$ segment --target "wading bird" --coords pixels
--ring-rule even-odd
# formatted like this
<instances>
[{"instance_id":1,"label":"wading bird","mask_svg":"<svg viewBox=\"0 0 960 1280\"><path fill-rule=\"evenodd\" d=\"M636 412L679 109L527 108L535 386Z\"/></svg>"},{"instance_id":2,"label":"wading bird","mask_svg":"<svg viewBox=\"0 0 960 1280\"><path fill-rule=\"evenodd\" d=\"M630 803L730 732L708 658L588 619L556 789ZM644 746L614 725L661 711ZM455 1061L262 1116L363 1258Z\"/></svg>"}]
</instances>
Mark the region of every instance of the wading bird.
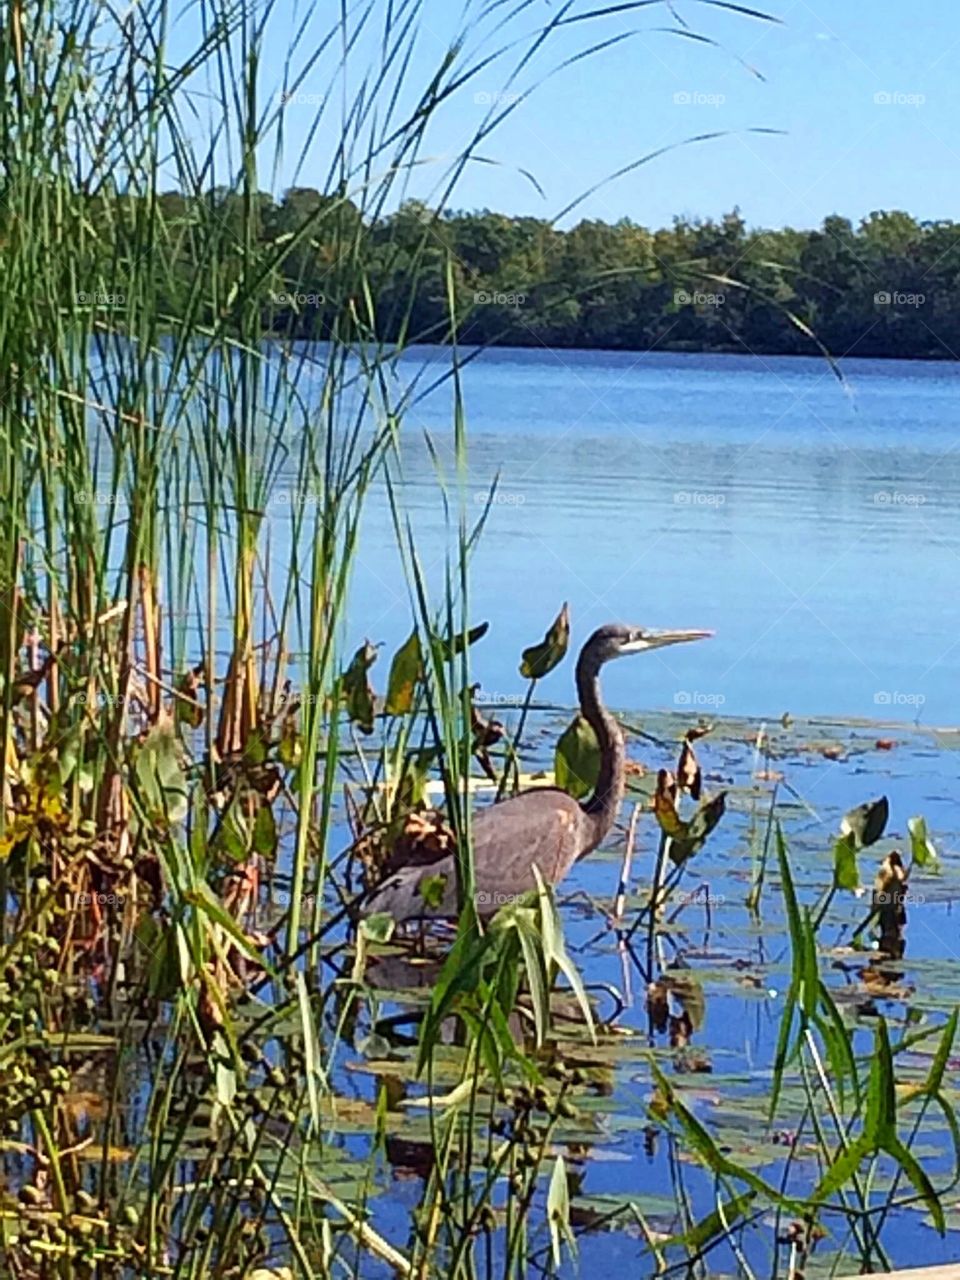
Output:
<instances>
[{"instance_id":1,"label":"wading bird","mask_svg":"<svg viewBox=\"0 0 960 1280\"><path fill-rule=\"evenodd\" d=\"M564 879L574 864L597 848L615 822L624 795L625 747L619 724L602 703L598 673L603 665L614 658L708 637L713 633L699 630L653 630L609 624L596 630L580 651L576 669L576 684L581 714L595 732L600 750L600 771L592 797L582 804L560 788L535 788L476 813L472 823L475 876L475 902L479 914L488 915L536 887L535 865L544 882L556 885ZM457 916L456 870L452 853L430 863L404 866L389 876L363 904L364 913L389 913L397 922ZM433 893L421 893L421 881L438 875L445 878L439 903Z\"/></svg>"}]
</instances>

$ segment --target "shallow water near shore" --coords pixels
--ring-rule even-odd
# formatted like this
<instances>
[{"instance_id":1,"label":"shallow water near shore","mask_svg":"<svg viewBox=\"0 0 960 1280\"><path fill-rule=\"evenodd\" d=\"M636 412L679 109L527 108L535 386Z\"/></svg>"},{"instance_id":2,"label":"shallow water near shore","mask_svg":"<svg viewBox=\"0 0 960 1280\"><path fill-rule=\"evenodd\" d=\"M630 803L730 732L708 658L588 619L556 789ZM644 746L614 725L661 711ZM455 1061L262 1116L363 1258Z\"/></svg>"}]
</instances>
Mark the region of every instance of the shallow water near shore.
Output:
<instances>
[{"instance_id":1,"label":"shallow water near shore","mask_svg":"<svg viewBox=\"0 0 960 1280\"><path fill-rule=\"evenodd\" d=\"M480 517L496 479L485 528L472 562L472 618L492 625L471 655L480 706L512 727L525 686L517 672L520 650L538 640L563 599L570 602L575 645L605 620L713 628L713 641L607 667L604 688L629 729L635 770L619 828L604 850L577 866L559 894L569 946L610 1029L595 1048L573 1029L564 1053L587 1072L592 1100L558 1145L573 1172L574 1210L582 1226L631 1201L654 1231L676 1231L677 1167L647 1131L651 1050L689 1107L732 1155L774 1180L800 1102L796 1077L784 1095L782 1133L766 1133L766 1108L791 955L776 872L770 871L758 914L745 907L772 813L783 825L801 898L812 903L830 885L839 819L853 806L884 793L892 815L884 840L859 855L865 896L838 895L821 931L826 979L841 1007L856 1020L855 1051L869 1056L877 1013L902 1030L950 1011L960 995L957 935L957 689L960 669L950 588L960 564L960 376L953 365L848 360L842 385L821 360L501 350L487 352L462 370L469 440L468 503ZM716 727L698 746L708 792L728 791L728 814L683 879L681 903L664 955L679 1004L694 1015L688 1044L650 1028L642 945L625 947L609 924L632 802L648 803L658 767L671 767L682 732L702 719ZM451 536L451 516L437 496L437 457L446 469L451 510L457 511L449 385L423 391L448 368L448 353L422 348L400 362L420 388L406 419L398 475L427 576L437 580ZM372 1104L380 1081L391 1082L390 1140L375 1216L398 1231L429 1152L425 1121L404 1103L424 1089L411 1080L412 1049L374 1034L342 1049L343 1103ZM923 813L941 857L941 875L913 877L904 960L880 967L848 945L881 858L908 842L907 819ZM385 503L367 512L350 616L352 645L369 636L389 653L407 635L408 617ZM620 1213L580 1239L581 1265L616 1265L641 1257L643 1231ZM936 1262L957 1256L957 1236L941 1241L921 1210L901 1210L894 1260ZM386 1013L415 1009L431 976L390 949L380 962ZM524 767L548 769L569 712L543 710L527 723ZM639 822L629 906L638 905L652 875L658 831L647 812ZM695 1219L715 1209L712 1181L690 1167L683 1172ZM571 703L572 663L568 659L536 691L562 708ZM947 1134L933 1126L922 1142L932 1171L950 1168ZM825 1240L807 1264L807 1274L831 1272L848 1240ZM798 1158L797 1186L810 1188L817 1176L812 1150ZM737 1270L727 1246L711 1255L711 1275ZM365 1140L344 1133L344 1150L360 1154ZM747 1251L759 1275L770 1255Z\"/></svg>"},{"instance_id":2,"label":"shallow water near shore","mask_svg":"<svg viewBox=\"0 0 960 1280\"><path fill-rule=\"evenodd\" d=\"M769 872L758 913L746 906L772 803L788 842L798 894L812 903L831 882L833 843L844 811L884 793L891 803L885 838L860 854L861 881L868 886L887 852L908 846L907 818L923 811L941 858L940 875L916 873L912 880L903 960L881 963L850 946L851 933L869 909L869 896L839 895L822 927L822 970L839 1006L854 1023L854 1051L869 1056L878 1013L899 1036L949 1012L960 996L956 938L960 896L956 816L960 794L956 773L957 731L922 730L897 722L812 718L783 725L722 717L697 747L708 792L727 791L727 812L703 851L692 859L669 912L674 919L664 951L673 1012L689 1012L689 1035L651 1028L644 968L644 930L627 946L610 923L631 807L648 804L657 769L671 764L679 740L696 719L677 713L626 713L632 781L618 829L600 852L579 864L558 892L568 944L588 984L603 1031L592 1046L574 1014L559 1029L564 1060L582 1069L589 1084L575 1118L559 1132L557 1144L573 1174L575 1220L583 1227L617 1211L613 1220L580 1236L581 1267L637 1263L645 1247L641 1230L622 1206L632 1204L651 1228L667 1235L678 1227L674 1169L666 1143L651 1140L646 1114L654 1092L648 1068L651 1052L693 1114L711 1129L722 1149L774 1183L803 1107L798 1076L792 1072L772 1132L766 1127L772 1068L790 969L790 948L776 868ZM360 1155L364 1140L349 1136L360 1105L369 1116L380 1082L392 1082L388 1154L374 1214L387 1229L404 1224L405 1183L425 1175L430 1163L426 1122L408 1102L426 1091L412 1077L413 1048L367 1027L353 1044L343 1044L337 1090L344 1102L343 1149ZM368 972L372 985L383 988L382 1018L421 1008L436 972L390 944ZM960 1250L960 1234L940 1240L921 1207L900 1212L892 1253L897 1263L948 1261ZM626 924L651 880L658 832L653 817L645 811L638 824ZM531 768L551 766L553 744L568 716L545 710L533 716L527 741ZM950 1170L950 1143L945 1127L931 1122L917 1145L932 1172ZM681 1172L696 1220L715 1208L712 1180L690 1165ZM806 1266L809 1273L830 1275L847 1240L824 1240ZM813 1186L818 1174L812 1146L798 1145L793 1189ZM710 1255L710 1275L736 1271L736 1259L725 1246ZM758 1275L771 1261L765 1247L748 1235L745 1249ZM922 1074L929 1060L920 1052L905 1070ZM960 1228L960 1201L948 1218Z\"/></svg>"}]
</instances>

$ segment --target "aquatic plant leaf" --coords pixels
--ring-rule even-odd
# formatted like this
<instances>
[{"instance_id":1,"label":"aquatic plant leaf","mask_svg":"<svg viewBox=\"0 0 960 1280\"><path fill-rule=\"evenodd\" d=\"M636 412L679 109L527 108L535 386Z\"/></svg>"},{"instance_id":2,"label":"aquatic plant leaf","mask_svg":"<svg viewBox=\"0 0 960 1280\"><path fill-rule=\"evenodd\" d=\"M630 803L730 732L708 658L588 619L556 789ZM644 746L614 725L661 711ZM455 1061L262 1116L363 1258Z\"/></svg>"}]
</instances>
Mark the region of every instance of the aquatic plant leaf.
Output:
<instances>
[{"instance_id":1,"label":"aquatic plant leaf","mask_svg":"<svg viewBox=\"0 0 960 1280\"><path fill-rule=\"evenodd\" d=\"M677 768L677 782L680 789L689 793L694 800L700 800L702 785L702 772L688 734L682 746Z\"/></svg>"},{"instance_id":2,"label":"aquatic plant leaf","mask_svg":"<svg viewBox=\"0 0 960 1280\"><path fill-rule=\"evenodd\" d=\"M200 882L196 888L187 890L183 894L184 900L195 906L223 930L237 947L247 958L273 976L273 970L265 955L248 937L236 920L221 904L208 884Z\"/></svg>"},{"instance_id":3,"label":"aquatic plant leaf","mask_svg":"<svg viewBox=\"0 0 960 1280\"><path fill-rule=\"evenodd\" d=\"M467 632L466 637L459 633L446 637L439 638L438 641L442 655L448 659L458 655L467 647L471 646L485 636L489 629L489 622L483 622L472 628Z\"/></svg>"},{"instance_id":4,"label":"aquatic plant leaf","mask_svg":"<svg viewBox=\"0 0 960 1280\"><path fill-rule=\"evenodd\" d=\"M364 917L360 924L360 930L369 940L382 943L390 940L397 924L389 913L379 912Z\"/></svg>"},{"instance_id":5,"label":"aquatic plant leaf","mask_svg":"<svg viewBox=\"0 0 960 1280\"><path fill-rule=\"evenodd\" d=\"M928 835L925 819L921 816L909 818L907 825L911 841L911 853L914 865L921 869L926 867L939 868L939 859L936 849Z\"/></svg>"},{"instance_id":6,"label":"aquatic plant leaf","mask_svg":"<svg viewBox=\"0 0 960 1280\"><path fill-rule=\"evenodd\" d=\"M701 804L680 835L672 837L669 851L671 859L675 865L680 865L699 851L724 814L726 806L726 792L721 792Z\"/></svg>"},{"instance_id":7,"label":"aquatic plant leaf","mask_svg":"<svg viewBox=\"0 0 960 1280\"><path fill-rule=\"evenodd\" d=\"M262 803L258 811L254 823L252 838L252 845L253 851L266 858L273 858L276 852L278 844L278 837L276 821L272 808L268 803Z\"/></svg>"},{"instance_id":8,"label":"aquatic plant leaf","mask_svg":"<svg viewBox=\"0 0 960 1280\"><path fill-rule=\"evenodd\" d=\"M453 1009L458 998L474 990L477 985L481 968L488 955L493 938L492 932L482 935L462 930L457 935L434 985L429 1008L422 1024L416 1071L421 1074L439 1042L440 1026Z\"/></svg>"},{"instance_id":9,"label":"aquatic plant leaf","mask_svg":"<svg viewBox=\"0 0 960 1280\"><path fill-rule=\"evenodd\" d=\"M441 873L433 875L424 876L419 882L417 890L427 907L439 909L442 904L448 878L446 874Z\"/></svg>"},{"instance_id":10,"label":"aquatic plant leaf","mask_svg":"<svg viewBox=\"0 0 960 1280\"><path fill-rule=\"evenodd\" d=\"M840 827L841 835L852 834L857 849L872 845L883 835L889 816L889 804L886 796L882 796L875 800L866 802L849 811L842 819Z\"/></svg>"},{"instance_id":11,"label":"aquatic plant leaf","mask_svg":"<svg viewBox=\"0 0 960 1280\"><path fill-rule=\"evenodd\" d=\"M277 752L278 758L282 764L291 769L296 768L300 763L302 756L302 740L298 731L296 706L292 705L285 710L281 724L280 738Z\"/></svg>"},{"instance_id":12,"label":"aquatic plant leaf","mask_svg":"<svg viewBox=\"0 0 960 1280\"><path fill-rule=\"evenodd\" d=\"M680 837L686 834L687 825L679 816L677 811L678 789L676 778L670 770L660 769L657 775L657 784L653 799L653 810L659 826L664 833L672 838Z\"/></svg>"},{"instance_id":13,"label":"aquatic plant leaf","mask_svg":"<svg viewBox=\"0 0 960 1280\"><path fill-rule=\"evenodd\" d=\"M723 1153L705 1128L680 1100L656 1063L652 1061L651 1068L654 1079L672 1114L677 1118L688 1145L706 1167L715 1174L724 1175L738 1179L770 1199L772 1203L787 1206L793 1209L799 1208L795 1202L785 1197L774 1187L755 1174L748 1168L737 1164Z\"/></svg>"},{"instance_id":14,"label":"aquatic plant leaf","mask_svg":"<svg viewBox=\"0 0 960 1280\"><path fill-rule=\"evenodd\" d=\"M936 1093L941 1087L944 1075L949 1062L960 1018L960 1011L955 1007L944 1027L943 1033L928 1074L924 1089L931 1094Z\"/></svg>"},{"instance_id":15,"label":"aquatic plant leaf","mask_svg":"<svg viewBox=\"0 0 960 1280\"><path fill-rule=\"evenodd\" d=\"M549 1006L549 982L544 961L542 943L530 919L525 918L523 911L518 911L514 922L522 953L534 1019L535 1039L538 1048L544 1044L549 1026L550 1013Z\"/></svg>"},{"instance_id":16,"label":"aquatic plant leaf","mask_svg":"<svg viewBox=\"0 0 960 1280\"><path fill-rule=\"evenodd\" d=\"M140 793L147 806L149 816L155 820L161 819L172 824L179 823L186 817L188 806L188 787L181 756L181 749L170 722L161 722L149 731L137 754L135 766L135 773Z\"/></svg>"},{"instance_id":17,"label":"aquatic plant leaf","mask_svg":"<svg viewBox=\"0 0 960 1280\"><path fill-rule=\"evenodd\" d=\"M311 1120L315 1132L319 1132L321 1123L320 1106L320 1087L327 1088L320 1060L320 1049L312 1006L305 976L302 970L296 972L296 989L301 1029L301 1040L304 1056L304 1073L306 1077Z\"/></svg>"},{"instance_id":18,"label":"aquatic plant leaf","mask_svg":"<svg viewBox=\"0 0 960 1280\"><path fill-rule=\"evenodd\" d=\"M547 1197L547 1210L553 1260L555 1268L559 1268L561 1263L561 1239L565 1240L572 1255L577 1255L576 1242L570 1223L570 1206L568 1181L563 1155L558 1153L552 1172Z\"/></svg>"},{"instance_id":19,"label":"aquatic plant leaf","mask_svg":"<svg viewBox=\"0 0 960 1280\"><path fill-rule=\"evenodd\" d=\"M174 713L176 721L192 729L200 727L204 718L204 708L197 700L197 695L203 670L203 667L188 670L177 679L175 689L180 696L174 698Z\"/></svg>"},{"instance_id":20,"label":"aquatic plant leaf","mask_svg":"<svg viewBox=\"0 0 960 1280\"><path fill-rule=\"evenodd\" d=\"M851 1083L855 1106L858 1111L861 1103L861 1086L853 1049L852 1037L844 1023L838 1007L825 983L821 980L819 984L819 1005L826 1017L817 1015L816 1024L826 1044L842 1111L844 1103L847 1082Z\"/></svg>"},{"instance_id":21,"label":"aquatic plant leaf","mask_svg":"<svg viewBox=\"0 0 960 1280\"><path fill-rule=\"evenodd\" d=\"M721 1208L719 1207L695 1224L684 1234L671 1237L661 1243L664 1247L676 1244L683 1244L692 1250L700 1251L716 1237L725 1235L733 1224L739 1220L756 1198L757 1194L756 1190L751 1190L730 1199Z\"/></svg>"},{"instance_id":22,"label":"aquatic plant leaf","mask_svg":"<svg viewBox=\"0 0 960 1280\"><path fill-rule=\"evenodd\" d=\"M541 932L548 974L554 964L566 977L583 1014L592 1041L597 1040L588 998L578 969L570 958L564 941L562 925L551 886L544 883L538 868L535 864L533 871L537 884Z\"/></svg>"},{"instance_id":23,"label":"aquatic plant leaf","mask_svg":"<svg viewBox=\"0 0 960 1280\"><path fill-rule=\"evenodd\" d=\"M790 985L786 997L780 1024L773 1065L771 1093L768 1114L768 1124L773 1122L782 1090L784 1072L788 1062L796 1052L796 1045L791 1049L791 1038L795 1014L803 981L803 966L802 955L805 945L803 925L789 864L789 860L781 826L776 822L776 843L785 912L791 943L792 968Z\"/></svg>"},{"instance_id":24,"label":"aquatic plant leaf","mask_svg":"<svg viewBox=\"0 0 960 1280\"><path fill-rule=\"evenodd\" d=\"M562 661L568 650L570 635L569 604L564 603L558 615L540 643L524 649L521 656L520 673L524 678L535 680L545 677Z\"/></svg>"},{"instance_id":25,"label":"aquatic plant leaf","mask_svg":"<svg viewBox=\"0 0 960 1280\"><path fill-rule=\"evenodd\" d=\"M846 833L837 838L834 848L834 884L837 889L856 890L860 884L860 880L856 852L857 848L856 839L852 831Z\"/></svg>"},{"instance_id":26,"label":"aquatic plant leaf","mask_svg":"<svg viewBox=\"0 0 960 1280\"><path fill-rule=\"evenodd\" d=\"M341 680L341 692L349 718L363 734L372 734L374 726L374 695L366 674L377 658L377 650L368 640L356 652Z\"/></svg>"},{"instance_id":27,"label":"aquatic plant leaf","mask_svg":"<svg viewBox=\"0 0 960 1280\"><path fill-rule=\"evenodd\" d=\"M600 770L600 750L595 733L583 716L578 714L558 740L555 752L555 779L556 785L578 800L590 795L596 787Z\"/></svg>"},{"instance_id":28,"label":"aquatic plant leaf","mask_svg":"<svg viewBox=\"0 0 960 1280\"><path fill-rule=\"evenodd\" d=\"M384 709L387 715L404 715L409 713L413 705L416 686L422 675L422 658L418 633L414 631L395 654L391 663Z\"/></svg>"}]
</instances>

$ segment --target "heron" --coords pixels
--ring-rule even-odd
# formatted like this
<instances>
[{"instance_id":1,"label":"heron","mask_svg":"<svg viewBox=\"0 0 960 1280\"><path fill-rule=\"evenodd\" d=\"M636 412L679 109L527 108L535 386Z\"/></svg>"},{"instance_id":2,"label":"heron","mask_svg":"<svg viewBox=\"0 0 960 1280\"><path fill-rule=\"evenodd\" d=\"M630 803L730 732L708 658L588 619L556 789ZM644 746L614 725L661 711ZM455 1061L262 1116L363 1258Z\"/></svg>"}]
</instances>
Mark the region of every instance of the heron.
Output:
<instances>
[{"instance_id":1,"label":"heron","mask_svg":"<svg viewBox=\"0 0 960 1280\"><path fill-rule=\"evenodd\" d=\"M533 788L478 812L473 819L475 902L479 916L488 916L537 887L536 868L543 882L558 885L577 862L598 848L615 823L625 791L625 744L619 724L603 703L599 679L601 667L616 658L710 637L713 632L701 630L658 630L608 623L595 630L581 650L576 664L576 684L580 713L593 730L600 749L599 775L591 796L583 804L559 787ZM453 853L426 863L420 859L396 870L368 898L363 907L364 914L388 913L397 923L457 916L457 879ZM425 878L443 877L442 893L421 891Z\"/></svg>"}]
</instances>

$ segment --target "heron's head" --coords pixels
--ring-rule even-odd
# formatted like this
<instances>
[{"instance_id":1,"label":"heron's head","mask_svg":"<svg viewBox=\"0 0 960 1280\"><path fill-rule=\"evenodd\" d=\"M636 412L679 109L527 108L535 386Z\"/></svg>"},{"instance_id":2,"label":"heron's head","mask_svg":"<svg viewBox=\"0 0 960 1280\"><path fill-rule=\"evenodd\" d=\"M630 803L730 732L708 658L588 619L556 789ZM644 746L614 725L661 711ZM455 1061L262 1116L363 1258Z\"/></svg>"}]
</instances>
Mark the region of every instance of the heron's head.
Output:
<instances>
[{"instance_id":1,"label":"heron's head","mask_svg":"<svg viewBox=\"0 0 960 1280\"><path fill-rule=\"evenodd\" d=\"M594 662L600 665L618 657L710 637L713 633L707 630L664 630L618 624L606 624L595 631L584 648L584 654L589 653Z\"/></svg>"}]
</instances>

